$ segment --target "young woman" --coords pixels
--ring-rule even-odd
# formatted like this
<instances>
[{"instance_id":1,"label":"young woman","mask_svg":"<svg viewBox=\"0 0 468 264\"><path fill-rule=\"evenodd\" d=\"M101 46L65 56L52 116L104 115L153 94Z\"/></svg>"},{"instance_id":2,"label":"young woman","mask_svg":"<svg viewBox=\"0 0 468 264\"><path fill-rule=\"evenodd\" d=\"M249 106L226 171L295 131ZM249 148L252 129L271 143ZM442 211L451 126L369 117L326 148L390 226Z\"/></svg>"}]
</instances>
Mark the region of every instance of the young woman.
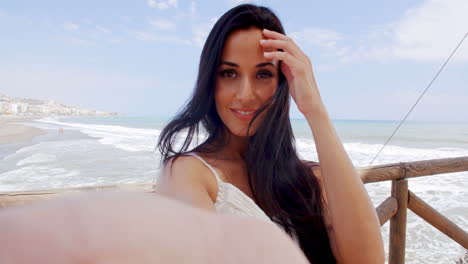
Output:
<instances>
[{"instance_id":1,"label":"young woman","mask_svg":"<svg viewBox=\"0 0 468 264\"><path fill-rule=\"evenodd\" d=\"M0 263L258 263L353 263L384 263L384 252L377 216L363 185L337 136L320 97L314 78L310 60L292 40L286 36L278 19L269 9L252 5L240 5L230 10L220 18L212 30L203 49L196 88L193 96L185 108L162 132L159 144L166 168L157 185L157 191L182 202L156 195L132 193L105 193L85 194L30 206L0 210ZM296 152L289 117L289 98L290 94L310 125L316 144L320 163L308 163L299 159ZM208 138L192 149L189 149L202 124ZM175 146L177 134L189 130L179 149ZM297 247L286 234L295 239Z\"/></svg>"},{"instance_id":2,"label":"young woman","mask_svg":"<svg viewBox=\"0 0 468 264\"><path fill-rule=\"evenodd\" d=\"M164 171L158 182L157 191L196 207L219 213L251 216L275 223L294 239L311 263L384 263L384 253L378 218L366 191L338 137L321 99L310 59L285 33L280 21L270 9L250 4L243 4L231 9L218 20L208 36L201 55L197 82L192 97L180 113L165 127L160 136L158 145L164 164ZM316 145L319 163L300 160L296 151L289 115L290 95L310 126ZM201 129L206 137L201 144L197 143ZM178 141L183 132L182 142Z\"/></svg>"}]
</instances>

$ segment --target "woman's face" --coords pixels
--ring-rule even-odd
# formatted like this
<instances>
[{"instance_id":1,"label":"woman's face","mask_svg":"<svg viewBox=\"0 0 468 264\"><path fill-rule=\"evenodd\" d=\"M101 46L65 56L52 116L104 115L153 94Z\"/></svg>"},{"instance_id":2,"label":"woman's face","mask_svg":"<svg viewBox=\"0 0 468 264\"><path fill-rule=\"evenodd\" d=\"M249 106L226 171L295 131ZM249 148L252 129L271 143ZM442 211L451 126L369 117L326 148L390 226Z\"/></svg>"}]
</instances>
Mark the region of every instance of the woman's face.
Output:
<instances>
[{"instance_id":1,"label":"woman's face","mask_svg":"<svg viewBox=\"0 0 468 264\"><path fill-rule=\"evenodd\" d=\"M217 70L215 97L216 108L219 115L227 129L234 135L239 136L247 136L247 130L250 122L253 117L256 110L265 105L274 93L278 85L278 61L267 59L263 56L263 51L271 51L260 46L259 40L264 38L260 29L252 27L250 28L233 31L226 40L223 50L221 64ZM266 112L266 109L254 122L249 132L249 136L253 135L261 122Z\"/></svg>"}]
</instances>

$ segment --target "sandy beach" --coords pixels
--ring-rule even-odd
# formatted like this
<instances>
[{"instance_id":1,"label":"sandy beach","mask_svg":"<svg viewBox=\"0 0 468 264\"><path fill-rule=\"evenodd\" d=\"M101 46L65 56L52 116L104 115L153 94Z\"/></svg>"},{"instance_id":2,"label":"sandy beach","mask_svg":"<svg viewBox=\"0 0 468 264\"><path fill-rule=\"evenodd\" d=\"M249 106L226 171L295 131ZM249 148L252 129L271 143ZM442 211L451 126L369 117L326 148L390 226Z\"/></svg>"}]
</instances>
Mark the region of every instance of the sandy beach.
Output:
<instances>
[{"instance_id":1,"label":"sandy beach","mask_svg":"<svg viewBox=\"0 0 468 264\"><path fill-rule=\"evenodd\" d=\"M41 129L30 126L25 125L15 124L16 123L27 123L37 118L35 117L8 116L0 116L0 144L10 144L22 142L29 141L35 137L46 133Z\"/></svg>"}]
</instances>

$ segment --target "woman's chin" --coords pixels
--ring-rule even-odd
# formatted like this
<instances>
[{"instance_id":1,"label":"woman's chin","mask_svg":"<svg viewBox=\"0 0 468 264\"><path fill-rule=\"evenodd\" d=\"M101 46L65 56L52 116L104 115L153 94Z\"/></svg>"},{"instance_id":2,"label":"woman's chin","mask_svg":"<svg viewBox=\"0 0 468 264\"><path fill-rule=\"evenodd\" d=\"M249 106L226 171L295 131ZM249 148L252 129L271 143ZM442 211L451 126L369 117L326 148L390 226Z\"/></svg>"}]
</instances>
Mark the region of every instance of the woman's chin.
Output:
<instances>
[{"instance_id":1,"label":"woman's chin","mask_svg":"<svg viewBox=\"0 0 468 264\"><path fill-rule=\"evenodd\" d=\"M250 129L249 131L248 126L249 125L241 126L243 125L233 126L234 125L229 126L225 125L225 129L230 132L231 135L238 137L248 137L253 136L256 132L257 128L256 130L255 123ZM249 132L248 134L247 136L247 132Z\"/></svg>"},{"instance_id":2,"label":"woman's chin","mask_svg":"<svg viewBox=\"0 0 468 264\"><path fill-rule=\"evenodd\" d=\"M237 128L231 129L233 128L228 128L228 130L230 133L232 135L236 137L248 137L247 134L247 128ZM252 131L249 131L249 135L251 136L255 133L252 133Z\"/></svg>"},{"instance_id":3,"label":"woman's chin","mask_svg":"<svg viewBox=\"0 0 468 264\"><path fill-rule=\"evenodd\" d=\"M238 130L237 133L232 133L236 136L241 137L249 137L254 135L255 133L255 131L251 130L250 129L248 136L247 133L247 129L242 129L244 130Z\"/></svg>"}]
</instances>

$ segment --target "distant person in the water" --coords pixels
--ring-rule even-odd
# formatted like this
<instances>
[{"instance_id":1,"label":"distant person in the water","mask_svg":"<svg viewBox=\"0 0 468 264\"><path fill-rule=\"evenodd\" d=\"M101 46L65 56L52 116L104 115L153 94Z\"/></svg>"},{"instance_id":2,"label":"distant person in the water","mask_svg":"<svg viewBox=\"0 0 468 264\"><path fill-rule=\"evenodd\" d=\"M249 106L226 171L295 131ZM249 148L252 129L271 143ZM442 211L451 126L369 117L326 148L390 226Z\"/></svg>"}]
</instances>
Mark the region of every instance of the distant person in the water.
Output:
<instances>
[{"instance_id":1,"label":"distant person in the water","mask_svg":"<svg viewBox=\"0 0 468 264\"><path fill-rule=\"evenodd\" d=\"M61 126L59 129L59 133L62 134L64 133L64 130Z\"/></svg>"}]
</instances>

